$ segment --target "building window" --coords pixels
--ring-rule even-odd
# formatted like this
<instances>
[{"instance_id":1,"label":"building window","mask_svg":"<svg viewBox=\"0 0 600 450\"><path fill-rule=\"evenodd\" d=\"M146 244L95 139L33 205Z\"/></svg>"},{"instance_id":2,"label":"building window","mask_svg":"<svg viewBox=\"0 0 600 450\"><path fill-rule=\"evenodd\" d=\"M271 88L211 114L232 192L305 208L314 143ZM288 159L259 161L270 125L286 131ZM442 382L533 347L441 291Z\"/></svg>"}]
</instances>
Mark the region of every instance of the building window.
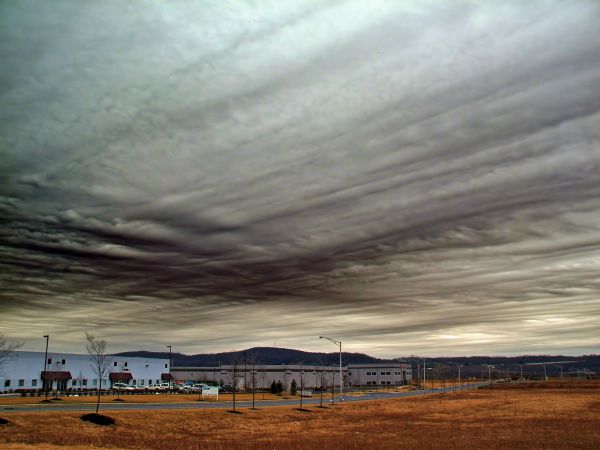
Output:
<instances>
[{"instance_id":1,"label":"building window","mask_svg":"<svg viewBox=\"0 0 600 450\"><path fill-rule=\"evenodd\" d=\"M10 379L6 379L5 382L5 387L10 387L11 380Z\"/></svg>"},{"instance_id":2,"label":"building window","mask_svg":"<svg viewBox=\"0 0 600 450\"><path fill-rule=\"evenodd\" d=\"M128 364L125 360L124 365L125 368L126 366L127 368Z\"/></svg>"},{"instance_id":3,"label":"building window","mask_svg":"<svg viewBox=\"0 0 600 450\"><path fill-rule=\"evenodd\" d=\"M95 386L97 386L98 382L98 381L97 379L93 379L92 381L92 385Z\"/></svg>"},{"instance_id":4,"label":"building window","mask_svg":"<svg viewBox=\"0 0 600 450\"><path fill-rule=\"evenodd\" d=\"M140 386L143 386L144 384L144 379L141 379L140 382Z\"/></svg>"},{"instance_id":5,"label":"building window","mask_svg":"<svg viewBox=\"0 0 600 450\"><path fill-rule=\"evenodd\" d=\"M114 361L114 367L117 367L117 361Z\"/></svg>"},{"instance_id":6,"label":"building window","mask_svg":"<svg viewBox=\"0 0 600 450\"><path fill-rule=\"evenodd\" d=\"M160 380L156 380L156 381L157 386L160 382Z\"/></svg>"},{"instance_id":7,"label":"building window","mask_svg":"<svg viewBox=\"0 0 600 450\"><path fill-rule=\"evenodd\" d=\"M82 385L85 386L87 386L87 381L88 381L87 379L83 379L82 381Z\"/></svg>"},{"instance_id":8,"label":"building window","mask_svg":"<svg viewBox=\"0 0 600 450\"><path fill-rule=\"evenodd\" d=\"M137 385L136 380L137 379L133 379L132 382L132 383L135 387Z\"/></svg>"},{"instance_id":9,"label":"building window","mask_svg":"<svg viewBox=\"0 0 600 450\"><path fill-rule=\"evenodd\" d=\"M53 359L49 358L47 363L50 365L51 363L52 365L52 360Z\"/></svg>"},{"instance_id":10,"label":"building window","mask_svg":"<svg viewBox=\"0 0 600 450\"><path fill-rule=\"evenodd\" d=\"M37 379L32 379L31 383L32 387L37 387Z\"/></svg>"},{"instance_id":11,"label":"building window","mask_svg":"<svg viewBox=\"0 0 600 450\"><path fill-rule=\"evenodd\" d=\"M22 379L19 379L18 381L18 385L19 387L23 387L24 385L24 381L26 380Z\"/></svg>"},{"instance_id":12,"label":"building window","mask_svg":"<svg viewBox=\"0 0 600 450\"><path fill-rule=\"evenodd\" d=\"M164 367L167 368L168 368L168 364L165 363Z\"/></svg>"},{"instance_id":13,"label":"building window","mask_svg":"<svg viewBox=\"0 0 600 450\"><path fill-rule=\"evenodd\" d=\"M75 380L74 378L72 381L72 386L76 386L77 382L76 378Z\"/></svg>"},{"instance_id":14,"label":"building window","mask_svg":"<svg viewBox=\"0 0 600 450\"><path fill-rule=\"evenodd\" d=\"M63 366L64 365L66 364L66 360L64 359L63 358L61 362Z\"/></svg>"}]
</instances>

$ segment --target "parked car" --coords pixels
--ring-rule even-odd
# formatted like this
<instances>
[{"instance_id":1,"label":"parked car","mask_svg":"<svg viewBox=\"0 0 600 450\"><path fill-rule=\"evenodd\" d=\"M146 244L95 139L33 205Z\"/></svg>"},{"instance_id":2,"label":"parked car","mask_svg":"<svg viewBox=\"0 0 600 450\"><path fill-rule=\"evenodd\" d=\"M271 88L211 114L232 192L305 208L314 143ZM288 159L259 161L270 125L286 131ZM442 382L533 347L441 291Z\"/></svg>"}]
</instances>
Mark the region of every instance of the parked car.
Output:
<instances>
[{"instance_id":1,"label":"parked car","mask_svg":"<svg viewBox=\"0 0 600 450\"><path fill-rule=\"evenodd\" d=\"M156 390L169 390L171 386L169 383L160 383L152 387Z\"/></svg>"},{"instance_id":2,"label":"parked car","mask_svg":"<svg viewBox=\"0 0 600 450\"><path fill-rule=\"evenodd\" d=\"M135 387L124 383L114 383L111 388L114 390L135 390Z\"/></svg>"},{"instance_id":3,"label":"parked car","mask_svg":"<svg viewBox=\"0 0 600 450\"><path fill-rule=\"evenodd\" d=\"M196 385L191 385L187 384L183 386L181 390L184 392L196 392L202 389Z\"/></svg>"}]
</instances>

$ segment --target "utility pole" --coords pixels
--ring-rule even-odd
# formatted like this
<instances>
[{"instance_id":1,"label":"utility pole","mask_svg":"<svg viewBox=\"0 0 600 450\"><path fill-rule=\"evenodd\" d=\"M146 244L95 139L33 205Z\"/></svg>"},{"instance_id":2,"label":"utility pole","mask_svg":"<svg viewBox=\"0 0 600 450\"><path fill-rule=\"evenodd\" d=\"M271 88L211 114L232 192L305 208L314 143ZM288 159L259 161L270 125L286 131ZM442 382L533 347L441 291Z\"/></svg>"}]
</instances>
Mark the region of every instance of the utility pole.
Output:
<instances>
[{"instance_id":1,"label":"utility pole","mask_svg":"<svg viewBox=\"0 0 600 450\"><path fill-rule=\"evenodd\" d=\"M523 381L523 364L519 364L520 368L520 380Z\"/></svg>"},{"instance_id":2,"label":"utility pole","mask_svg":"<svg viewBox=\"0 0 600 450\"><path fill-rule=\"evenodd\" d=\"M173 390L172 389L171 369L172 363L172 346L170 345L165 346L169 349L169 366L168 370L169 384L169 391Z\"/></svg>"},{"instance_id":3,"label":"utility pole","mask_svg":"<svg viewBox=\"0 0 600 450\"><path fill-rule=\"evenodd\" d=\"M461 381L461 370L462 364L458 363L448 362L448 364L457 366L458 372L458 385L460 389ZM456 386L454 390L456 393Z\"/></svg>"},{"instance_id":4,"label":"utility pole","mask_svg":"<svg viewBox=\"0 0 600 450\"><path fill-rule=\"evenodd\" d=\"M47 383L48 379L47 368L47 359L48 349L49 339L49 335L45 335L42 337L46 338L46 345L44 363L44 369L43 384L45 392L45 400L48 401L48 387Z\"/></svg>"}]
</instances>

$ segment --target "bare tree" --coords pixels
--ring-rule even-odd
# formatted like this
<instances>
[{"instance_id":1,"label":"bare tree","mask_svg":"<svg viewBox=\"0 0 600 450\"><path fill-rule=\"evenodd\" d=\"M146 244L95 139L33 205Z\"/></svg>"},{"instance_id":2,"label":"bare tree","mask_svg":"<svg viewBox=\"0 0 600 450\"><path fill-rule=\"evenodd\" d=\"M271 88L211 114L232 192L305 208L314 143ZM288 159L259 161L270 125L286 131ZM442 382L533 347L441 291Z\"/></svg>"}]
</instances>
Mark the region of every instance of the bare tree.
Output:
<instances>
[{"instance_id":1,"label":"bare tree","mask_svg":"<svg viewBox=\"0 0 600 450\"><path fill-rule=\"evenodd\" d=\"M323 408L323 394L325 389L326 383L326 373L324 368L319 366L318 371L319 369L320 387L320 407Z\"/></svg>"},{"instance_id":2,"label":"bare tree","mask_svg":"<svg viewBox=\"0 0 600 450\"><path fill-rule=\"evenodd\" d=\"M86 347L87 351L90 356L91 366L98 377L98 385L97 398L96 413L98 413L102 386L102 381L108 373L111 361L110 357L106 354L106 341L96 338L92 335L86 332L86 336L87 342Z\"/></svg>"},{"instance_id":3,"label":"bare tree","mask_svg":"<svg viewBox=\"0 0 600 450\"><path fill-rule=\"evenodd\" d=\"M304 383L304 369L303 362L300 362L300 410L303 410L303 401Z\"/></svg>"},{"instance_id":4,"label":"bare tree","mask_svg":"<svg viewBox=\"0 0 600 450\"><path fill-rule=\"evenodd\" d=\"M289 376L291 375L291 371L286 367L284 367L284 371L283 375L284 381L284 398L287 398L289 383Z\"/></svg>"},{"instance_id":5,"label":"bare tree","mask_svg":"<svg viewBox=\"0 0 600 450\"><path fill-rule=\"evenodd\" d=\"M0 334L0 374L3 374L4 367L10 356L16 349L20 348L24 344L21 342L11 342L7 340L4 336Z\"/></svg>"},{"instance_id":6,"label":"bare tree","mask_svg":"<svg viewBox=\"0 0 600 450\"><path fill-rule=\"evenodd\" d=\"M265 400L265 395L266 387L265 383L267 374L266 369L266 367L261 365L258 369L260 373L261 382L262 390L262 400Z\"/></svg>"},{"instance_id":7,"label":"bare tree","mask_svg":"<svg viewBox=\"0 0 600 450\"><path fill-rule=\"evenodd\" d=\"M253 353L248 354L247 362L251 370L251 374L252 396L252 410L255 410L255 395L256 391L257 371L259 364L258 357Z\"/></svg>"},{"instance_id":8,"label":"bare tree","mask_svg":"<svg viewBox=\"0 0 600 450\"><path fill-rule=\"evenodd\" d=\"M243 366L244 362L240 354L236 351L232 351L229 359L230 365L230 369L229 376L233 390L232 397L232 412L236 413L236 394L238 382L238 379L240 375L241 367Z\"/></svg>"}]
</instances>

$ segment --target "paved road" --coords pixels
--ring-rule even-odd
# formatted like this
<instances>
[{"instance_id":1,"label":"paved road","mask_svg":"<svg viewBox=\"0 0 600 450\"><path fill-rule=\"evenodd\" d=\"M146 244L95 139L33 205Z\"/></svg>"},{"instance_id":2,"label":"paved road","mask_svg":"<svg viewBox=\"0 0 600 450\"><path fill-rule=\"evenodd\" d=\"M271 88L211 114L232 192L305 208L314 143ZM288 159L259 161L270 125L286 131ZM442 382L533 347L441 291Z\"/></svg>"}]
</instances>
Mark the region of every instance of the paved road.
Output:
<instances>
[{"instance_id":1,"label":"paved road","mask_svg":"<svg viewBox=\"0 0 600 450\"><path fill-rule=\"evenodd\" d=\"M231 409L231 402L200 402L178 403L125 403L101 404L101 410L150 410L199 409L214 408ZM32 412L65 411L95 411L95 403L54 403L47 404L0 405L0 412ZM441 388L422 390L414 390L403 392L376 392L355 396L344 396L342 403L346 403L397 398L420 396L429 394L442 392ZM291 400L257 401L255 406L261 408L279 406L299 406L299 399L289 399ZM460 391L470 389L475 389L488 383L458 385L455 390ZM303 405L320 405L320 397L313 397L303 399ZM252 406L251 401L238 401L235 408L246 409ZM324 395L323 400L324 405L330 405L331 397ZM445 392L454 392L455 388L446 387ZM336 395L336 404L339 404L337 393Z\"/></svg>"}]
</instances>

